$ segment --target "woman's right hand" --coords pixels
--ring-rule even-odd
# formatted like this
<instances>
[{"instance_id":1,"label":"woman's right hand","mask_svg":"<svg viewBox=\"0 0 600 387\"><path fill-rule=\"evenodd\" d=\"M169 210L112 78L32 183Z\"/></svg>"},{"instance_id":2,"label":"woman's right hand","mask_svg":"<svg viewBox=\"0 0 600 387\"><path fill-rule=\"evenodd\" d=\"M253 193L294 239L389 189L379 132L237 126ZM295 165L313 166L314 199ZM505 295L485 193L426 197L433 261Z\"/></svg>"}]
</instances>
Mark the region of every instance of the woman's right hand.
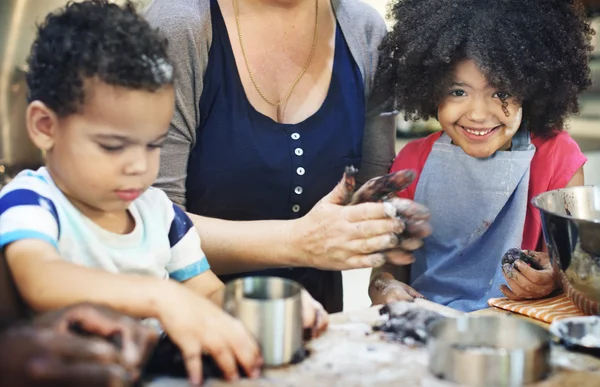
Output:
<instances>
[{"instance_id":1,"label":"woman's right hand","mask_svg":"<svg viewBox=\"0 0 600 387\"><path fill-rule=\"evenodd\" d=\"M429 223L429 211L423 206L411 200L396 197L385 202L370 202L346 206L348 191L343 179L328 195L318 202L310 212L303 217L294 221L290 238L300 258L299 266L313 267L324 270L343 270L381 266L386 262L398 265L404 265L412 263L414 259L411 252L422 245L421 239L432 233ZM396 235L408 230L412 238L401 239Z\"/></svg>"},{"instance_id":2,"label":"woman's right hand","mask_svg":"<svg viewBox=\"0 0 600 387\"><path fill-rule=\"evenodd\" d=\"M184 361L191 385L200 385L202 381L202 364L201 357L204 352L211 355L222 371L226 380L235 380L239 378L238 365L252 378L260 376L263 361L256 341L239 320L232 317L210 301L179 284L169 282L169 290L165 292L159 307L158 318L168 336L179 347Z\"/></svg>"}]
</instances>

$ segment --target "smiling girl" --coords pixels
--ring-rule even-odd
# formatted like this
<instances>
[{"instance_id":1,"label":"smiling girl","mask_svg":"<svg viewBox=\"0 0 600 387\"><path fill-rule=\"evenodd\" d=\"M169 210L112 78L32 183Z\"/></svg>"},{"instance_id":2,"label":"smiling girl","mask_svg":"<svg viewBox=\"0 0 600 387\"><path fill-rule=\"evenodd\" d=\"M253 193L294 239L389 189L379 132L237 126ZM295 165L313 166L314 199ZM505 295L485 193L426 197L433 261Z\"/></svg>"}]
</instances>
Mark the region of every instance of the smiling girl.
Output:
<instances>
[{"instance_id":1,"label":"smiling girl","mask_svg":"<svg viewBox=\"0 0 600 387\"><path fill-rule=\"evenodd\" d=\"M578 112L578 95L591 84L588 65L592 32L575 0L404 0L396 3L392 11L396 24L382 46L388 78L386 83L393 87L398 107L411 119L437 117L443 131L410 143L397 156L390 170L414 169L419 175L410 188L399 195L426 205L431 211L433 232L416 255L411 268L388 265L374 270L369 292L374 304L424 296L433 301L466 311L485 308L489 298L501 296L500 286L505 283L500 263L503 253L514 247L541 251L543 244L539 215L530 203L531 197L549 190L583 184L583 167L586 159L573 139L563 130L566 116ZM534 293L538 274L531 270L520 277Z\"/></svg>"}]
</instances>

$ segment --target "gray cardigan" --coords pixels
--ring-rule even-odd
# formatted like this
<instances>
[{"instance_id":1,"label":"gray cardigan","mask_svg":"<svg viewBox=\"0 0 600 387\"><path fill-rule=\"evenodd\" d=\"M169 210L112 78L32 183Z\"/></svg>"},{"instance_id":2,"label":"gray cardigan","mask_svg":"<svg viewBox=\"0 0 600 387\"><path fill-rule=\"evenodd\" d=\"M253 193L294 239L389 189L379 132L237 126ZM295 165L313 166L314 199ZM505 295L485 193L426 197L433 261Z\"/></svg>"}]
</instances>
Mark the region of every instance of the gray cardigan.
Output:
<instances>
[{"instance_id":1,"label":"gray cardigan","mask_svg":"<svg viewBox=\"0 0 600 387\"><path fill-rule=\"evenodd\" d=\"M207 67L208 55L212 40L212 29L210 11L210 0L154 0L147 9L146 16L151 25L158 28L169 39L169 54L175 66L177 73L175 84L176 92L176 103L174 115L167 140L162 151L159 176L155 185L165 191L171 200L180 205L185 206L185 184L189 154L196 141L196 130L200 121L199 101L203 88L203 78ZM378 61L378 47L386 33L386 28L383 18L375 9L361 0L331 0L335 15L352 54L359 67L363 77L367 104L367 119L363 143L363 159L357 182L363 183L370 178L387 173L395 154L395 133L394 116L391 112L391 99L379 95L377 101L387 101L383 104L373 103L372 93Z\"/></svg>"}]
</instances>

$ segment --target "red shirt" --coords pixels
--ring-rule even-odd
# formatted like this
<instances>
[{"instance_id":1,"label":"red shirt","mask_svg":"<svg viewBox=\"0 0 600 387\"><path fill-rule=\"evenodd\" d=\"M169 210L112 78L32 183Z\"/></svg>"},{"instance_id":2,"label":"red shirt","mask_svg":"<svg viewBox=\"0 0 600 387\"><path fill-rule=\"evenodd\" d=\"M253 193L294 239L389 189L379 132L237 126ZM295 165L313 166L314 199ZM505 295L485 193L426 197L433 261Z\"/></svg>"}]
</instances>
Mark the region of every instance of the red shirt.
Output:
<instances>
[{"instance_id":1,"label":"red shirt","mask_svg":"<svg viewBox=\"0 0 600 387\"><path fill-rule=\"evenodd\" d=\"M566 187L578 169L582 167L587 160L576 143L566 131L560 131L556 136L546 139L532 135L531 142L536 146L536 151L531 162L527 211L523 234L522 248L525 249L541 251L544 244L539 211L531 203L531 199L539 194L552 190ZM393 163L390 171L394 172L404 169L413 169L417 174L415 181L405 190L397 194L401 197L413 200L420 175L435 142L441 135L441 131L424 138L412 141L405 146L398 154Z\"/></svg>"}]
</instances>

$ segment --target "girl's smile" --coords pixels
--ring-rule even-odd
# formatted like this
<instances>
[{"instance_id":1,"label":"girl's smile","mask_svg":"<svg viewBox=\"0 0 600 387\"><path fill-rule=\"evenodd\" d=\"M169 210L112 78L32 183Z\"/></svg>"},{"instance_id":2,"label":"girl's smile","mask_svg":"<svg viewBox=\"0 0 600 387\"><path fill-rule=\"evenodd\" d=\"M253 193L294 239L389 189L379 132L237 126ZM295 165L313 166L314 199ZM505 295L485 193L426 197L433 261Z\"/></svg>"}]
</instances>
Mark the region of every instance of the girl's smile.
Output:
<instances>
[{"instance_id":1,"label":"girl's smile","mask_svg":"<svg viewBox=\"0 0 600 387\"><path fill-rule=\"evenodd\" d=\"M498 90L489 84L487 79L481 72L473 60L465 60L458 63L455 69L453 85L438 107L438 119L444 131L451 137L453 144L461 147L464 152L473 157L480 158L487 158L499 150L505 150L510 148L512 140L521 124L521 105L519 101L506 92Z\"/></svg>"}]
</instances>

